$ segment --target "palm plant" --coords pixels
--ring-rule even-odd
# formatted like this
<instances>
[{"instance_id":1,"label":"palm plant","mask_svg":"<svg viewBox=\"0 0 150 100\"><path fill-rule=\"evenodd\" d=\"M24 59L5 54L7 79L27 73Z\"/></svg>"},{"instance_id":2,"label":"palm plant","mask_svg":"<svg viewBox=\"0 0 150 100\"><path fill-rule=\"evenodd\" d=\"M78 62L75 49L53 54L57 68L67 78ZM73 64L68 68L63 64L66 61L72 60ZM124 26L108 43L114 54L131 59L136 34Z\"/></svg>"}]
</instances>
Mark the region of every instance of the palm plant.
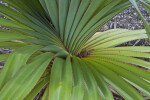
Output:
<instances>
[{"instance_id":1,"label":"palm plant","mask_svg":"<svg viewBox=\"0 0 150 100\"><path fill-rule=\"evenodd\" d=\"M150 63L139 58L150 58L150 47L143 47L139 46L133 47L116 47L116 46L129 41L147 38L146 32L149 37L150 29L147 23L143 17L137 5L141 2L149 13L150 11L149 0L142 0L138 1L134 0L82 0L2 0L10 5L6 6L0 4L0 13L6 16L8 18L0 18L0 25L5 27L5 29L0 29L0 48L9 48L16 49L13 53L0 55L0 60L6 60L6 64L0 73L0 100L33 100L37 94L41 91L43 87L47 87L43 95L42 100L113 100L113 96L109 86L116 90L124 99L129 100L144 100L144 99L137 90L137 89L144 93L150 99L150 73L146 69L150 69ZM114 29L103 32L97 32L97 30L116 15L125 9L126 9L132 5L134 5L144 23L146 31L145 30L138 30L132 31L124 29Z\"/></svg>"}]
</instances>

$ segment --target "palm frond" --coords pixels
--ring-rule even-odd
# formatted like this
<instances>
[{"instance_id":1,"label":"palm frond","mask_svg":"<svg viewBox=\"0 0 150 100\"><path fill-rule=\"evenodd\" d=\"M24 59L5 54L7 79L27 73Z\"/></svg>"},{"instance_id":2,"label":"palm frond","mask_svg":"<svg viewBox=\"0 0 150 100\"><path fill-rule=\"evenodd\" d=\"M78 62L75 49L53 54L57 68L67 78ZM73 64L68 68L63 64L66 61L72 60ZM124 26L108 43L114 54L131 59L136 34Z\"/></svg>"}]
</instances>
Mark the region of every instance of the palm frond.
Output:
<instances>
[{"instance_id":1,"label":"palm frond","mask_svg":"<svg viewBox=\"0 0 150 100\"><path fill-rule=\"evenodd\" d=\"M2 1L8 3L8 7L0 4L0 14L4 15L7 18L0 18L0 25L6 28L4 29L0 29L0 48L6 48L17 49L9 54L0 55L0 61L6 60L6 64L0 71L0 100L32 100L45 87L45 91L41 100L110 100L114 100L112 92L110 88L111 87L117 91L125 100L144 100L144 98L137 90L139 90L149 98L150 98L150 72L146 71L150 68L150 63L140 58L149 59L150 57L150 46L120 47L115 47L121 44L130 41L138 39L145 39L149 38L150 29L148 24L142 15L137 5L141 3L150 14L150 1L148 0L75 0L4 0ZM145 26L145 30L140 30L114 29L103 32L97 32L102 26L118 14L133 5L135 7Z\"/></svg>"}]
</instances>

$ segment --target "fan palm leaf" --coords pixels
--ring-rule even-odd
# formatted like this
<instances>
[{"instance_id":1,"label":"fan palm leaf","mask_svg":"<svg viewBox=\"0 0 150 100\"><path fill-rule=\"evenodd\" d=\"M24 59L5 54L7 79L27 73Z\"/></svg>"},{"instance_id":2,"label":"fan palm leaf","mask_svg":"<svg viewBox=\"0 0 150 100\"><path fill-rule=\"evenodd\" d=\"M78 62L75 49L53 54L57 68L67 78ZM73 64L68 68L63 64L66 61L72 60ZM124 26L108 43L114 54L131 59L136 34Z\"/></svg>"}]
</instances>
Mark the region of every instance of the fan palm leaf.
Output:
<instances>
[{"instance_id":1,"label":"fan palm leaf","mask_svg":"<svg viewBox=\"0 0 150 100\"><path fill-rule=\"evenodd\" d=\"M5 29L0 29L0 48L7 48L16 49L12 53L0 55L0 61L6 60L5 66L0 72L0 100L33 100L38 93L45 87L45 91L41 100L114 100L110 87L117 91L125 100L144 100L144 98L137 90L137 89L144 93L150 99L150 72L146 71L150 68L150 63L141 59L142 58L150 58L150 47L140 46L130 47L116 47L119 45L126 42L138 39L145 39L150 38L150 28L141 13L137 5L141 2L149 13L150 0L75 0L2 0L8 4L8 6L0 5L0 13L7 17L5 18L0 18L0 25L5 27ZM119 13L132 5L136 8L145 26L145 30L138 30L114 29L103 32L97 32L103 25Z\"/></svg>"}]
</instances>

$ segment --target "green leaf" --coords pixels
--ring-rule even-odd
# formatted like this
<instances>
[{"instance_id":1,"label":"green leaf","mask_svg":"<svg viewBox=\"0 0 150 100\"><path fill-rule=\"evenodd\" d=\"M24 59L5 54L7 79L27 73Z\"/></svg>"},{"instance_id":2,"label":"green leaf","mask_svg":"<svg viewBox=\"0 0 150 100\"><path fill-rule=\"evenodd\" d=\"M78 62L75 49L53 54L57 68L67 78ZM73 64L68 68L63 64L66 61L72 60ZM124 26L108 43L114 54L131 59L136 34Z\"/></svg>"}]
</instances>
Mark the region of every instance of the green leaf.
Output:
<instances>
[{"instance_id":1,"label":"green leaf","mask_svg":"<svg viewBox=\"0 0 150 100\"><path fill-rule=\"evenodd\" d=\"M15 40L25 39L29 39L34 38L29 36L19 34L14 32L6 33L8 32L0 32L0 42L8 41Z\"/></svg>"},{"instance_id":2,"label":"green leaf","mask_svg":"<svg viewBox=\"0 0 150 100\"><path fill-rule=\"evenodd\" d=\"M134 57L150 58L148 53L144 52L150 52L150 47L122 47L112 48L118 45L133 40L147 38L144 30L131 31L118 29L104 32L94 35L95 32L107 22L119 13L133 4L135 6L143 21L147 32L150 33L150 29L148 25L137 6L141 2L148 11L150 12L149 0L115 0L117 1L109 0L2 0L10 5L6 6L0 6L0 13L6 16L9 19L4 19L0 18L0 26L3 26L10 30L0 30L0 47L18 49L11 54L10 54L4 68L0 74L0 100L28 100L32 100L41 89L47 84L48 84L42 100L112 100L114 99L107 83L116 90L122 96L127 100L144 100L136 90L134 87L140 90L148 96L150 95L149 91L150 73L136 66L136 65L150 69L150 63ZM81 51L88 51L84 53L91 54L84 58L75 57L74 55L77 55L83 52ZM52 67L52 71L48 70L52 74L44 78L43 76L49 67ZM4 60L7 59L7 54L5 55L0 55L0 59ZM51 53L44 53L47 52L53 52L55 55ZM34 46L30 44L38 44ZM44 47L38 46L37 45L41 45Z\"/></svg>"},{"instance_id":3,"label":"green leaf","mask_svg":"<svg viewBox=\"0 0 150 100\"><path fill-rule=\"evenodd\" d=\"M81 36L83 33L81 31L89 21L91 18L94 19L92 17L94 16L96 11L99 7L103 6L104 2L108 2L104 0L92 0L89 5L81 20L78 25L72 37L72 39L70 43L70 47L71 45L73 50L75 48L73 48L78 40L78 37L82 37Z\"/></svg>"},{"instance_id":4,"label":"green leaf","mask_svg":"<svg viewBox=\"0 0 150 100\"><path fill-rule=\"evenodd\" d=\"M13 41L9 42L0 42L0 48L7 48L16 49L20 47L25 46L27 44L16 42L17 41L11 42Z\"/></svg>"},{"instance_id":5,"label":"green leaf","mask_svg":"<svg viewBox=\"0 0 150 100\"><path fill-rule=\"evenodd\" d=\"M72 61L72 66L73 80L72 95L71 100L83 100L84 94L84 87L85 89L84 83L83 72L82 74L81 66L79 62L75 56L73 56Z\"/></svg>"},{"instance_id":6,"label":"green leaf","mask_svg":"<svg viewBox=\"0 0 150 100\"><path fill-rule=\"evenodd\" d=\"M6 6L2 4L0 4L1 10L0 8L0 13L8 18L12 20L17 21L14 17L10 16L13 15L24 18L25 19L26 19L21 13L13 9L8 5L9 6Z\"/></svg>"},{"instance_id":7,"label":"green leaf","mask_svg":"<svg viewBox=\"0 0 150 100\"><path fill-rule=\"evenodd\" d=\"M64 34L65 30L66 20L68 15L69 1L67 0L59 0L58 6L59 10L59 27L60 33L60 37L63 41L64 36L65 32ZM63 20L62 21L62 19L63 19Z\"/></svg>"},{"instance_id":8,"label":"green leaf","mask_svg":"<svg viewBox=\"0 0 150 100\"><path fill-rule=\"evenodd\" d=\"M81 0L71 0L70 3L68 14L66 22L65 30L64 39L64 43L66 46L68 38L69 37L69 33L72 27L73 23L74 20L78 9L79 4Z\"/></svg>"},{"instance_id":9,"label":"green leaf","mask_svg":"<svg viewBox=\"0 0 150 100\"><path fill-rule=\"evenodd\" d=\"M72 50L76 49L75 48L79 43L80 38L86 34L87 30L88 30L93 26L99 21L100 21L100 20L104 15L104 14L120 2L122 1L120 0L115 0L117 1L110 3L112 4L107 5L107 8L106 6L104 10L104 8L100 11L97 12L99 13L94 16L93 14L95 14L96 9L101 8L103 5L104 7L104 2L108 2L109 1L101 0L93 0L89 6L89 7L83 17L76 30L74 34L74 36L71 41L73 44L71 44L72 46Z\"/></svg>"},{"instance_id":10,"label":"green leaf","mask_svg":"<svg viewBox=\"0 0 150 100\"><path fill-rule=\"evenodd\" d=\"M99 21L86 32L86 34L80 38L80 42L79 40L78 43L80 45L76 45L79 46L75 48L77 49L73 49L73 52L76 53L76 54L81 52L83 48L83 47L88 40L97 32L100 28L101 27L107 22L114 17L119 13L130 6L130 3L127 2L123 3L125 2L121 3L114 7L116 8L117 6L117 9L113 11L109 11L104 17L105 18L103 18ZM112 9L114 9L113 7Z\"/></svg>"},{"instance_id":11,"label":"green leaf","mask_svg":"<svg viewBox=\"0 0 150 100\"><path fill-rule=\"evenodd\" d=\"M102 75L97 71L96 72L96 68L95 70L92 66L86 65L89 66L93 74L98 86L100 94L101 100L114 100L113 97L112 92L111 92L109 87L108 86Z\"/></svg>"},{"instance_id":12,"label":"green leaf","mask_svg":"<svg viewBox=\"0 0 150 100\"><path fill-rule=\"evenodd\" d=\"M0 57L0 61L3 61L7 59L9 55L10 54L1 54Z\"/></svg>"},{"instance_id":13,"label":"green leaf","mask_svg":"<svg viewBox=\"0 0 150 100\"><path fill-rule=\"evenodd\" d=\"M108 42L112 40L118 39L123 37L135 35L145 34L146 33L145 30L135 30L133 31L132 29L132 31L124 29L113 29L115 30L111 29L113 30L103 32L101 33L99 32L94 35L92 39L87 42L86 47L87 48L92 48L96 46L98 46L103 43Z\"/></svg>"},{"instance_id":14,"label":"green leaf","mask_svg":"<svg viewBox=\"0 0 150 100\"><path fill-rule=\"evenodd\" d=\"M9 4L15 7L16 7L16 3L15 5L14 1L10 0L12 1L8 0L3 0L3 2L7 2Z\"/></svg>"},{"instance_id":15,"label":"green leaf","mask_svg":"<svg viewBox=\"0 0 150 100\"><path fill-rule=\"evenodd\" d=\"M134 65L122 62L115 60L114 60L107 58L101 58L102 62L103 61L109 62L108 61L113 64L117 65L123 68L124 69L125 69L133 73L134 74L135 74L140 77L142 78L150 81L150 76L149 78L150 74L148 71L147 71L141 68Z\"/></svg>"},{"instance_id":16,"label":"green leaf","mask_svg":"<svg viewBox=\"0 0 150 100\"><path fill-rule=\"evenodd\" d=\"M5 27L9 26L7 27L12 27L24 29L32 30L32 29L24 25L17 22L6 19L2 18L0 18L0 23L1 21L0 25L3 26L7 26Z\"/></svg>"},{"instance_id":17,"label":"green leaf","mask_svg":"<svg viewBox=\"0 0 150 100\"><path fill-rule=\"evenodd\" d=\"M145 34L140 34L136 35L133 35L122 37L112 40L108 41L94 47L93 49L96 49L107 48L116 46L126 42L138 39L142 39L147 38L147 35Z\"/></svg>"},{"instance_id":18,"label":"green leaf","mask_svg":"<svg viewBox=\"0 0 150 100\"><path fill-rule=\"evenodd\" d=\"M124 99L129 100L134 100L138 99L143 100L145 99L137 92L135 88L134 88L119 76L117 76L119 75L109 69L105 66L99 63L94 61L91 59L90 59L87 61L91 63L88 63L92 65L91 66L95 67L103 76L106 82L107 82L122 96L123 96Z\"/></svg>"},{"instance_id":19,"label":"green leaf","mask_svg":"<svg viewBox=\"0 0 150 100\"><path fill-rule=\"evenodd\" d=\"M18 31L20 34L22 31L23 34L27 34L33 37L35 37L39 39L50 41L52 41L50 37L49 37L45 34L43 34L39 32L29 30L21 29L18 28L14 31ZM12 30L12 29L11 28L11 30Z\"/></svg>"},{"instance_id":20,"label":"green leaf","mask_svg":"<svg viewBox=\"0 0 150 100\"><path fill-rule=\"evenodd\" d=\"M84 27L80 33L83 33L78 35L81 35L78 37L81 37L84 33L85 35L85 32L91 28L93 26L99 21L102 19L100 18L103 18L105 14L109 11L119 3L121 2L121 0L117 0L114 2L112 2L107 5L103 8L100 7L104 6L104 1L105 3L108 2L112 1L110 0L106 0L108 1L102 0L101 1L101 6L99 6L101 9L101 11L97 11L97 14L94 16L93 16L91 20L89 20L85 27ZM97 3L96 1L95 3Z\"/></svg>"},{"instance_id":21,"label":"green leaf","mask_svg":"<svg viewBox=\"0 0 150 100\"><path fill-rule=\"evenodd\" d=\"M39 49L41 48L41 46L33 45L28 45L30 46L25 46L18 49L12 53L10 55L7 60L7 62L6 62L2 72L0 75L1 79L0 77L0 90L4 85L4 84L14 76L19 69L20 71L20 67L21 69L26 63L31 55Z\"/></svg>"},{"instance_id":22,"label":"green leaf","mask_svg":"<svg viewBox=\"0 0 150 100\"><path fill-rule=\"evenodd\" d=\"M78 6L78 10L75 17L74 21L72 25L72 27L69 34L67 42L67 46L66 44L67 48L69 48L67 47L71 48L70 41L72 40L72 36L73 36L76 29L79 23L87 9L89 4L91 1L92 0L82 0L80 3L79 8Z\"/></svg>"},{"instance_id":23,"label":"green leaf","mask_svg":"<svg viewBox=\"0 0 150 100\"><path fill-rule=\"evenodd\" d=\"M30 27L30 30L32 30L32 29L41 33L47 36L50 36L48 37L52 40L55 40L56 39L58 43L59 41L58 37L56 37L55 33L54 35L54 31L50 26L51 29L48 28L44 25L38 20L31 16L32 15L27 14L24 12L25 13L22 12L24 16L25 16L30 20L28 20L25 18L20 17L13 15L9 14L9 15L17 20L17 22L9 20L4 23L4 25L9 26L7 27L15 28L13 27L18 28L25 29L27 28L23 28L23 25L26 26ZM11 24L13 23L14 23L14 24L22 26L22 27L12 26ZM2 24L3 26L3 23ZM52 34L49 34L50 33Z\"/></svg>"},{"instance_id":24,"label":"green leaf","mask_svg":"<svg viewBox=\"0 0 150 100\"><path fill-rule=\"evenodd\" d=\"M65 58L69 55L67 51L61 51L55 54L57 55L54 56L58 57Z\"/></svg>"},{"instance_id":25,"label":"green leaf","mask_svg":"<svg viewBox=\"0 0 150 100\"><path fill-rule=\"evenodd\" d=\"M23 100L36 84L46 69L47 67L54 55L53 54L48 52L49 53L45 53L38 56L31 60L31 62L27 64L19 71L15 75L11 80L7 82L5 86L1 89L0 94L0 99L5 100Z\"/></svg>"},{"instance_id":26,"label":"green leaf","mask_svg":"<svg viewBox=\"0 0 150 100\"><path fill-rule=\"evenodd\" d=\"M64 49L58 46L54 45L49 45L40 49L43 51L50 51L56 53L64 50Z\"/></svg>"},{"instance_id":27,"label":"green leaf","mask_svg":"<svg viewBox=\"0 0 150 100\"><path fill-rule=\"evenodd\" d=\"M121 51L124 50L122 51L126 50L131 51L146 52L150 52L150 47L146 46L126 46L124 47L117 47L107 48L96 50L94 51L106 51L104 50L108 51L106 50L111 51L117 51L115 50L119 51L117 50Z\"/></svg>"},{"instance_id":28,"label":"green leaf","mask_svg":"<svg viewBox=\"0 0 150 100\"><path fill-rule=\"evenodd\" d=\"M80 64L83 74L84 78L85 82L84 80L85 84L85 90L84 99L82 100L93 100L91 99L96 100L100 100L100 97L97 85L96 80L95 80L93 75L83 60L80 60L80 62L81 66Z\"/></svg>"},{"instance_id":29,"label":"green leaf","mask_svg":"<svg viewBox=\"0 0 150 100\"><path fill-rule=\"evenodd\" d=\"M39 1L47 14L48 14L48 11L46 5L45 0L39 0Z\"/></svg>"},{"instance_id":30,"label":"green leaf","mask_svg":"<svg viewBox=\"0 0 150 100\"><path fill-rule=\"evenodd\" d=\"M52 1L49 0L45 0L46 6L48 10L49 14L50 17L58 33L59 33L59 24L58 11L58 7L56 1L57 0L50 0Z\"/></svg>"},{"instance_id":31,"label":"green leaf","mask_svg":"<svg viewBox=\"0 0 150 100\"><path fill-rule=\"evenodd\" d=\"M24 16L25 16L30 20L28 21L27 21L21 18L18 18L18 20L22 22L33 29L41 33L46 35L51 36L53 35L53 39L55 37L56 39L56 35L53 33L57 33L56 32L52 26L52 25L48 23L50 22L47 22L48 20L45 21L45 20L41 22L32 16L28 14L24 13L23 12ZM47 23L43 23L44 22L45 22Z\"/></svg>"},{"instance_id":32,"label":"green leaf","mask_svg":"<svg viewBox=\"0 0 150 100\"><path fill-rule=\"evenodd\" d=\"M107 51L109 50L105 51L101 51L97 52L93 51L93 52L89 54L94 55L102 55L100 54L104 55L102 54L113 55L119 55L133 57L137 57L146 58L150 58L150 54L148 53L139 52L133 51L123 50L119 51L121 50L116 51L118 50L112 51L114 50L110 51L112 50Z\"/></svg>"},{"instance_id":33,"label":"green leaf","mask_svg":"<svg viewBox=\"0 0 150 100\"><path fill-rule=\"evenodd\" d=\"M35 44L45 46L52 44L53 42L45 40L37 39L22 39L20 40L28 44Z\"/></svg>"},{"instance_id":34,"label":"green leaf","mask_svg":"<svg viewBox=\"0 0 150 100\"><path fill-rule=\"evenodd\" d=\"M71 99L72 83L72 77L71 62L70 56L69 55L66 59L66 60L59 58L55 58L54 63L52 67L51 78L50 77L49 93L49 100L69 100Z\"/></svg>"},{"instance_id":35,"label":"green leaf","mask_svg":"<svg viewBox=\"0 0 150 100\"><path fill-rule=\"evenodd\" d=\"M107 61L99 61L101 62L97 61L101 64L104 65L108 68L120 75L126 79L130 81L129 82L141 91L149 97L150 97L150 91L149 93L150 89L150 87L149 89L150 85L150 84L141 78L130 72L131 71L126 70L123 68L114 64L110 63Z\"/></svg>"},{"instance_id":36,"label":"green leaf","mask_svg":"<svg viewBox=\"0 0 150 100\"><path fill-rule=\"evenodd\" d=\"M119 34L129 31L125 29L111 29L103 32L97 32L86 42L86 46L88 46L102 40L110 37L115 35L116 33L116 35Z\"/></svg>"},{"instance_id":37,"label":"green leaf","mask_svg":"<svg viewBox=\"0 0 150 100\"><path fill-rule=\"evenodd\" d=\"M146 61L139 59L131 57L124 56L118 55L110 55L106 54L103 54L99 55L89 55L89 57L93 57L92 56L96 58L94 59L98 58L97 59L103 58L107 58L116 60L126 63L134 64L140 66L150 69L150 63Z\"/></svg>"},{"instance_id":38,"label":"green leaf","mask_svg":"<svg viewBox=\"0 0 150 100\"><path fill-rule=\"evenodd\" d=\"M0 67L0 74L2 70Z\"/></svg>"},{"instance_id":39,"label":"green leaf","mask_svg":"<svg viewBox=\"0 0 150 100\"><path fill-rule=\"evenodd\" d=\"M24 100L33 100L36 96L42 90L42 88L44 88L44 86L46 86L49 81L49 72L48 72L48 75L45 75L45 72L44 75L42 75L41 79L39 80L39 82L36 84L36 86L32 89L32 91L30 91L30 93L24 98ZM47 70L46 70L47 71ZM49 70L48 71L49 71Z\"/></svg>"}]
</instances>

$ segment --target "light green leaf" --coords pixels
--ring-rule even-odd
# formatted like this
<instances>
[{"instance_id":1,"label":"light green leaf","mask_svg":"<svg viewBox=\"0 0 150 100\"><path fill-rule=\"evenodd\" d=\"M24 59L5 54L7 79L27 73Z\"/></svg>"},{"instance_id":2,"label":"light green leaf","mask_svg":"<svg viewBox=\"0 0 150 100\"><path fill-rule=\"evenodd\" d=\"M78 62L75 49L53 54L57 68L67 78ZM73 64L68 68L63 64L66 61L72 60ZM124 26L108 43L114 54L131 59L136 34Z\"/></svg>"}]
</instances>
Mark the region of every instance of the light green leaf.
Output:
<instances>
[{"instance_id":1,"label":"light green leaf","mask_svg":"<svg viewBox=\"0 0 150 100\"><path fill-rule=\"evenodd\" d=\"M10 54L1 54L0 57L0 61L2 61L7 60L7 59Z\"/></svg>"},{"instance_id":2,"label":"light green leaf","mask_svg":"<svg viewBox=\"0 0 150 100\"><path fill-rule=\"evenodd\" d=\"M111 51L117 51L115 50L119 51L117 50L121 51L124 50L122 51L126 50L131 51L146 52L150 52L150 47L146 46L127 46L123 47L117 47L107 48L96 50L94 50L99 52L100 51L106 51L104 50L108 51L106 50Z\"/></svg>"},{"instance_id":3,"label":"light green leaf","mask_svg":"<svg viewBox=\"0 0 150 100\"><path fill-rule=\"evenodd\" d=\"M128 63L140 66L150 69L150 63L146 61L139 59L131 57L124 56L118 55L112 55L102 54L100 55L89 55L89 57L93 57L92 56L96 58L94 59L107 58L111 59L114 60L112 59L126 63Z\"/></svg>"},{"instance_id":4,"label":"light green leaf","mask_svg":"<svg viewBox=\"0 0 150 100\"><path fill-rule=\"evenodd\" d=\"M72 95L71 100L83 100L84 94L84 89L85 85L84 87L84 81L83 74L81 68L81 66L79 62L75 56L73 56L72 61L72 66L73 80Z\"/></svg>"},{"instance_id":5,"label":"light green leaf","mask_svg":"<svg viewBox=\"0 0 150 100\"><path fill-rule=\"evenodd\" d=\"M122 50L121 51L117 50L113 51L114 50L110 51L111 50L107 51L109 50L105 51L101 51L97 52L94 51L90 54L93 55L102 55L100 54L104 55L102 54L113 55L119 55L133 57L137 57L146 58L150 58L150 54L148 53L138 52L134 51Z\"/></svg>"},{"instance_id":6,"label":"light green leaf","mask_svg":"<svg viewBox=\"0 0 150 100\"><path fill-rule=\"evenodd\" d=\"M23 100L36 84L44 72L54 55L53 54L48 52L49 53L45 53L38 56L31 60L31 62L27 64L19 71L15 75L11 80L7 82L5 86L1 89L0 94L0 99L3 100Z\"/></svg>"},{"instance_id":7,"label":"light green leaf","mask_svg":"<svg viewBox=\"0 0 150 100\"><path fill-rule=\"evenodd\" d=\"M4 84L14 76L18 70L24 66L22 65L25 65L31 55L39 49L41 48L41 46L35 45L27 45L29 46L25 46L18 49L12 53L10 55L8 58L6 63L1 74L0 75L1 79L0 77L0 90L4 85Z\"/></svg>"},{"instance_id":8,"label":"light green leaf","mask_svg":"<svg viewBox=\"0 0 150 100\"><path fill-rule=\"evenodd\" d=\"M98 62L103 65L104 65L110 69L123 77L131 82L131 84L135 86L137 88L141 90L139 91L141 91L149 97L150 97L150 91L149 93L150 89L150 84L146 82L146 81L139 77L129 71L124 69L125 68L121 68L121 67L114 64L110 63L107 61L99 61L101 62L97 61Z\"/></svg>"},{"instance_id":9,"label":"light green leaf","mask_svg":"<svg viewBox=\"0 0 150 100\"><path fill-rule=\"evenodd\" d=\"M96 46L99 46L100 44L108 42L114 40L124 37L129 36L136 35L145 34L146 33L145 30L135 30L133 31L132 29L132 31L124 29L120 30L122 29L117 30L119 29L114 29L114 31L112 30L100 33L96 33L94 37L93 35L94 39L93 37L86 45L86 49L88 46L88 48L92 48Z\"/></svg>"},{"instance_id":10,"label":"light green leaf","mask_svg":"<svg viewBox=\"0 0 150 100\"><path fill-rule=\"evenodd\" d=\"M126 42L138 39L142 39L147 38L147 35L145 34L140 34L136 35L132 35L118 38L118 39L111 40L109 41L96 46L93 48L91 49L99 49L113 47L119 45Z\"/></svg>"},{"instance_id":11,"label":"light green leaf","mask_svg":"<svg viewBox=\"0 0 150 100\"><path fill-rule=\"evenodd\" d=\"M85 84L85 90L84 99L82 100L93 100L91 99L96 100L100 100L100 97L97 85L96 80L95 80L93 75L83 60L80 60L80 62L81 66L80 64L83 74L84 78L85 82L84 80Z\"/></svg>"},{"instance_id":12,"label":"light green leaf","mask_svg":"<svg viewBox=\"0 0 150 100\"><path fill-rule=\"evenodd\" d=\"M32 89L32 91L30 91L30 93L25 97L24 100L33 100L36 96L42 90L42 88L44 88L44 86L46 86L48 83L49 82L49 72L48 72L48 74L45 74L47 72L47 70L45 71L44 75L42 75L41 79L39 80L39 82L36 84L36 86ZM49 71L49 70L48 70Z\"/></svg>"},{"instance_id":13,"label":"light green leaf","mask_svg":"<svg viewBox=\"0 0 150 100\"><path fill-rule=\"evenodd\" d=\"M98 60L101 61L102 60L103 61L109 62L118 66L122 67L122 68L127 70L138 76L142 78L150 81L150 76L149 78L150 74L148 71L147 71L141 68L134 65L122 62L115 60L114 60L107 58L101 58L101 60ZM96 58L96 60L97 60L97 59Z\"/></svg>"},{"instance_id":14,"label":"light green leaf","mask_svg":"<svg viewBox=\"0 0 150 100\"><path fill-rule=\"evenodd\" d=\"M109 87L108 86L108 85L105 80L104 80L102 75L97 71L95 71L97 70L93 68L93 66L86 65L89 66L92 72L97 83L97 85L99 89L101 100L114 100L113 97L112 92L111 92Z\"/></svg>"},{"instance_id":15,"label":"light green leaf","mask_svg":"<svg viewBox=\"0 0 150 100\"><path fill-rule=\"evenodd\" d=\"M145 99L137 92L135 88L134 88L119 76L117 76L119 75L109 69L105 66L96 62L91 59L87 61L90 62L89 64L91 63L93 67L95 67L103 76L106 82L107 82L122 96L124 96L122 97L126 100L134 100L138 99L143 100Z\"/></svg>"},{"instance_id":16,"label":"light green leaf","mask_svg":"<svg viewBox=\"0 0 150 100\"><path fill-rule=\"evenodd\" d=\"M66 59L66 60L59 58L55 58L54 63L52 69L50 81L49 90L49 100L69 100L71 99L72 83L72 77L71 62L70 56L69 55Z\"/></svg>"}]
</instances>

